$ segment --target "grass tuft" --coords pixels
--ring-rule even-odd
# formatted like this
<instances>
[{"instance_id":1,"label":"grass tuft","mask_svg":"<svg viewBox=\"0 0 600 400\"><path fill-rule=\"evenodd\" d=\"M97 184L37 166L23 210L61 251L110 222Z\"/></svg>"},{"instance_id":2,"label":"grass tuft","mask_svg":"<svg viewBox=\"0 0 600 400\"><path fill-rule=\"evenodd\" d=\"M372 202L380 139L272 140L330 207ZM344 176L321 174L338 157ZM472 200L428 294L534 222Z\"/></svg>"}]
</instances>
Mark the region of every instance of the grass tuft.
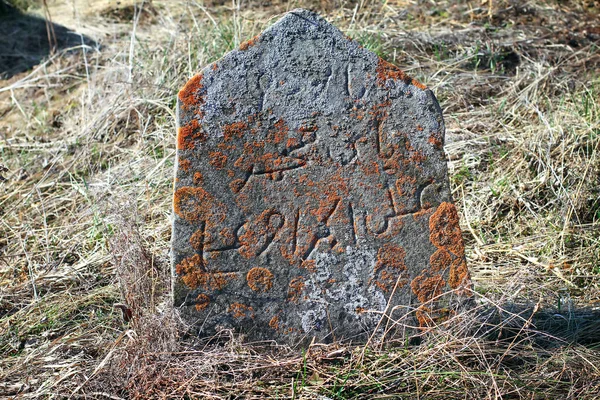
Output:
<instances>
[{"instance_id":1,"label":"grass tuft","mask_svg":"<svg viewBox=\"0 0 600 400\"><path fill-rule=\"evenodd\" d=\"M296 399L395 398L600 398L598 303L600 299L600 66L597 6L585 1L535 0L525 4L507 0L478 2L400 0L384 2L253 2L145 1L99 2L92 7L79 0L48 2L48 11L57 22L95 39L100 46L83 44L57 51L35 67L0 83L0 395L24 398L292 398ZM268 343L245 344L240 337L227 330L212 338L197 339L169 306L169 242L175 131L175 102L178 89L201 68L273 23L283 12L297 6L313 9L432 89L443 107L447 129L445 148L476 293L472 308L456 314L451 320L398 342L362 346L348 344L314 345L305 352Z\"/></svg>"}]
</instances>

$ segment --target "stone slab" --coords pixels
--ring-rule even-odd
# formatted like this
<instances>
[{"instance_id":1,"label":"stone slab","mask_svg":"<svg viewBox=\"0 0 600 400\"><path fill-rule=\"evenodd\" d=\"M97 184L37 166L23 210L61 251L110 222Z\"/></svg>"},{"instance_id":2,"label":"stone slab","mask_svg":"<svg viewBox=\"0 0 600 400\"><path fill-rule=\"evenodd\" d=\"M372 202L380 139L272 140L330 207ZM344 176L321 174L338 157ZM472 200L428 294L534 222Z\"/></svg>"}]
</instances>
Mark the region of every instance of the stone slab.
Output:
<instances>
[{"instance_id":1,"label":"stone slab","mask_svg":"<svg viewBox=\"0 0 600 400\"><path fill-rule=\"evenodd\" d=\"M457 212L452 203L443 148L444 126L441 110L432 92L397 68L359 45L319 16L306 10L293 10L260 35L210 65L187 83L178 95L178 128L172 248L175 303L205 336L231 327L252 340L275 340L286 343L341 340L365 341L373 332L394 334L393 322L409 313L421 327L444 315L431 303L446 292L470 286Z\"/></svg>"}]
</instances>

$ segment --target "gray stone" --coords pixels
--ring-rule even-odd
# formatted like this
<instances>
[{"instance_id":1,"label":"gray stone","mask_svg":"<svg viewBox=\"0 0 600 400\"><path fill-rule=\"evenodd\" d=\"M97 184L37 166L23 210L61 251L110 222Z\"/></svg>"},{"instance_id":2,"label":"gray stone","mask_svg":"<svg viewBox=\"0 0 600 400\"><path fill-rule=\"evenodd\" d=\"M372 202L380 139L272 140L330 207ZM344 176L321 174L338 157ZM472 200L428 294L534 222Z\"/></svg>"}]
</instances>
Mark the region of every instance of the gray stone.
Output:
<instances>
[{"instance_id":1,"label":"gray stone","mask_svg":"<svg viewBox=\"0 0 600 400\"><path fill-rule=\"evenodd\" d=\"M295 9L260 35L210 65L186 84L178 98L178 133L173 233L174 302L205 336L231 327L253 340L275 340L286 343L340 340L365 341L372 333L394 335L396 321L410 313L407 320L424 326L445 315L437 300L450 290L468 292L469 282L458 216L451 199L443 150L444 126L441 109L430 90L349 38L314 13Z\"/></svg>"}]
</instances>

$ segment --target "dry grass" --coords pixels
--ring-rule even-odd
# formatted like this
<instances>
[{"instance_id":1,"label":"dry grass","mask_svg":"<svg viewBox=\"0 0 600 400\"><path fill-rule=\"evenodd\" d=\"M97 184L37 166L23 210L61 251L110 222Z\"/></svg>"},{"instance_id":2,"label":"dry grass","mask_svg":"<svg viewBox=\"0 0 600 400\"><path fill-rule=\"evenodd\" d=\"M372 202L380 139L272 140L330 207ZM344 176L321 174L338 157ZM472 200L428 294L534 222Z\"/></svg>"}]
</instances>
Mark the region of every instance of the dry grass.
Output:
<instances>
[{"instance_id":1,"label":"dry grass","mask_svg":"<svg viewBox=\"0 0 600 400\"><path fill-rule=\"evenodd\" d=\"M0 272L0 397L40 398L312 398L600 398L600 329L594 309L600 300L600 29L597 4L591 1L471 2L442 1L274 2L264 8L257 3L145 2L143 8L124 1L117 7L101 1L86 15L86 0L50 3L50 12L65 24L82 27L102 45L99 49L84 45L57 53L35 69L2 82L0 89ZM444 110L447 127L446 149L476 291L473 308L405 342L379 346L313 346L305 353L268 344L244 344L229 331L209 340L195 339L168 305L168 259L175 130L173 114L177 90L201 67L259 32L285 10L299 6L316 9L370 49L381 54L433 88Z\"/></svg>"}]
</instances>

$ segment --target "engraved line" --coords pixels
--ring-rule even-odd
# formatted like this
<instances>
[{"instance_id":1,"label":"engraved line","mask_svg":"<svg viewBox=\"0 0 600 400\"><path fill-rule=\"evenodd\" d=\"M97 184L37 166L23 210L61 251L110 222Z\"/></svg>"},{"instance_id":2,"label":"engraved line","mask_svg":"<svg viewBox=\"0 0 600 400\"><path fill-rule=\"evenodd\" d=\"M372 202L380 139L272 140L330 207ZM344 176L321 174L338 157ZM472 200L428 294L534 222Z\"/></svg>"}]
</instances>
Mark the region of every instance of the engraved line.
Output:
<instances>
[{"instance_id":1,"label":"engraved line","mask_svg":"<svg viewBox=\"0 0 600 400\"><path fill-rule=\"evenodd\" d=\"M276 233L269 237L269 235L266 236L265 244L264 244L259 252L256 256L257 257L261 256L263 253L267 252L269 248L274 242L275 236L276 238Z\"/></svg>"},{"instance_id":2,"label":"engraved line","mask_svg":"<svg viewBox=\"0 0 600 400\"><path fill-rule=\"evenodd\" d=\"M333 76L333 73L331 67L328 67L328 69L327 80L324 88L322 93L327 93L331 80Z\"/></svg>"},{"instance_id":3,"label":"engraved line","mask_svg":"<svg viewBox=\"0 0 600 400\"><path fill-rule=\"evenodd\" d=\"M295 157L296 159L301 160L306 162L307 161L301 158L298 158L302 156L303 155L299 155L293 154L296 152L303 149L312 143L309 143L304 143L301 145L297 147L293 147L289 149L287 156Z\"/></svg>"},{"instance_id":4,"label":"engraved line","mask_svg":"<svg viewBox=\"0 0 600 400\"><path fill-rule=\"evenodd\" d=\"M241 192L245 187L249 181L251 176L257 176L270 174L272 173L288 171L305 167L307 165L307 161L297 158L294 160L297 161L299 165L294 165L286 167L282 167L277 169L258 171L255 169L255 165L253 164L250 172L246 172L246 175L242 185L238 192Z\"/></svg>"},{"instance_id":5,"label":"engraved line","mask_svg":"<svg viewBox=\"0 0 600 400\"><path fill-rule=\"evenodd\" d=\"M358 98L359 100L364 98L368 90L366 87L363 87L363 90L361 92L361 96Z\"/></svg>"},{"instance_id":6,"label":"engraved line","mask_svg":"<svg viewBox=\"0 0 600 400\"><path fill-rule=\"evenodd\" d=\"M201 235L200 250L199 248L200 254L202 257L204 252L204 247L206 228L206 221L204 220L202 220L200 226L201 231L202 231Z\"/></svg>"},{"instance_id":7,"label":"engraved line","mask_svg":"<svg viewBox=\"0 0 600 400\"><path fill-rule=\"evenodd\" d=\"M200 223L200 231L201 231L199 247L198 251L202 261L204 261L204 245L206 230L206 222L207 221L203 220ZM203 272L207 272L206 266L205 264L207 263L202 262L200 266L200 268Z\"/></svg>"},{"instance_id":8,"label":"engraved line","mask_svg":"<svg viewBox=\"0 0 600 400\"><path fill-rule=\"evenodd\" d=\"M391 195L391 191L387 190L389 191L386 192L388 196L389 204L391 204L395 211L391 214L383 215L384 222L383 227L383 229L379 231L373 230L373 233L377 234L378 235L382 234L388 230L389 226L389 220L394 217L398 215L396 214L393 202L393 198Z\"/></svg>"},{"instance_id":9,"label":"engraved line","mask_svg":"<svg viewBox=\"0 0 600 400\"><path fill-rule=\"evenodd\" d=\"M293 243L292 254L295 254L297 246L297 234L299 219L299 208L297 208L295 213L294 224L293 239Z\"/></svg>"},{"instance_id":10,"label":"engraved line","mask_svg":"<svg viewBox=\"0 0 600 400\"><path fill-rule=\"evenodd\" d=\"M316 130L314 130L315 136L315 141L305 142L302 139L300 145L295 147L291 147L289 152L289 156L293 156L294 157L298 160L303 160L301 161L307 162L307 160L301 157L305 157L307 156L302 154L298 155L293 154L293 153L303 149L316 142L317 138Z\"/></svg>"},{"instance_id":11,"label":"engraved line","mask_svg":"<svg viewBox=\"0 0 600 400\"><path fill-rule=\"evenodd\" d=\"M329 225L329 219L335 212L337 208L341 201L341 200L342 199L338 198L335 203L334 207L332 209L324 219L323 221L328 227Z\"/></svg>"},{"instance_id":12,"label":"engraved line","mask_svg":"<svg viewBox=\"0 0 600 400\"><path fill-rule=\"evenodd\" d=\"M267 234L265 237L266 237L265 244L264 244L259 252L256 257L260 256L264 253L268 251L269 247L273 244L278 233L281 229L281 227L278 227L272 235ZM283 224L281 225L282 227L285 223L285 217L281 214L277 212L273 212L273 213L268 215L268 217L266 225L269 226L269 222L268 222L273 215L277 215L281 216L284 220Z\"/></svg>"},{"instance_id":13,"label":"engraved line","mask_svg":"<svg viewBox=\"0 0 600 400\"><path fill-rule=\"evenodd\" d=\"M356 143L351 143L351 149L352 149L354 154L352 158L345 164L347 165L353 163L358 157L358 150L355 144Z\"/></svg>"},{"instance_id":14,"label":"engraved line","mask_svg":"<svg viewBox=\"0 0 600 400\"><path fill-rule=\"evenodd\" d=\"M424 189L429 186L433 184L435 182L434 179L429 179L426 183L418 186L415 194L416 198L417 206L417 210L421 210L422 208L421 199L421 195Z\"/></svg>"},{"instance_id":15,"label":"engraved line","mask_svg":"<svg viewBox=\"0 0 600 400\"><path fill-rule=\"evenodd\" d=\"M352 234L353 244L356 245L357 243L356 227L355 224L356 224L355 219L353 207L351 202L349 202L348 205L348 210L352 228Z\"/></svg>"},{"instance_id":16,"label":"engraved line","mask_svg":"<svg viewBox=\"0 0 600 400\"><path fill-rule=\"evenodd\" d=\"M205 250L210 253L215 252L220 252L230 250L236 250L240 248L241 246L239 242L239 235L238 233L241 228L245 225L246 221L242 221L239 225L234 231L235 238L234 239L234 243L231 245L218 248L209 249Z\"/></svg>"},{"instance_id":17,"label":"engraved line","mask_svg":"<svg viewBox=\"0 0 600 400\"><path fill-rule=\"evenodd\" d=\"M419 185L415 191L415 196L416 204L414 208L410 210L395 214L398 216L403 216L413 214L421 210L422 208L421 202L420 198L423 191L427 186L431 185L434 181L435 180L431 179L427 183Z\"/></svg>"},{"instance_id":18,"label":"engraved line","mask_svg":"<svg viewBox=\"0 0 600 400\"><path fill-rule=\"evenodd\" d=\"M307 143L299 143L295 145L292 145L283 149L280 153L282 155L288 157L293 157L299 160L306 161L305 159L301 158L298 156L291 154L295 151L303 148L307 146L309 144Z\"/></svg>"},{"instance_id":19,"label":"engraved line","mask_svg":"<svg viewBox=\"0 0 600 400\"><path fill-rule=\"evenodd\" d=\"M259 106L258 112L262 112L263 111L266 99L265 89L261 86L261 80L262 78L265 74L265 72L261 72L258 76L257 83L258 90L260 91L260 101L258 102Z\"/></svg>"},{"instance_id":20,"label":"engraved line","mask_svg":"<svg viewBox=\"0 0 600 400\"><path fill-rule=\"evenodd\" d=\"M390 199L394 210L394 214L397 215L398 215L398 210L396 202L394 200L393 191L392 193L392 188L388 187L388 195Z\"/></svg>"},{"instance_id":21,"label":"engraved line","mask_svg":"<svg viewBox=\"0 0 600 400\"><path fill-rule=\"evenodd\" d=\"M333 235L330 235L326 237L319 237L315 234L309 246L308 254L302 259L309 259L313 252L316 248L320 240L324 239L333 238ZM325 225L329 227L329 221L330 217L334 214L338 207L341 202L341 199L337 199L333 208L328 214L323 221ZM333 239L336 243L337 243L337 239Z\"/></svg>"},{"instance_id":22,"label":"engraved line","mask_svg":"<svg viewBox=\"0 0 600 400\"><path fill-rule=\"evenodd\" d=\"M422 210L422 206L420 198L422 193L425 188L434 183L435 183L435 179L430 179L427 183L419 185L416 190L415 197L416 195L416 206L412 209L405 212L397 212L394 216L390 217L384 217L386 222L386 229L381 232L375 232L376 235L383 235L389 228L388 220L395 217L403 217L409 215L415 214L421 210ZM393 195L392 197L391 197L393 202Z\"/></svg>"},{"instance_id":23,"label":"engraved line","mask_svg":"<svg viewBox=\"0 0 600 400\"><path fill-rule=\"evenodd\" d=\"M265 244L264 243L260 250L257 254L256 257L258 257L260 256L267 251L272 243L273 243L277 233L276 231L273 235L266 235Z\"/></svg>"},{"instance_id":24,"label":"engraved line","mask_svg":"<svg viewBox=\"0 0 600 400\"><path fill-rule=\"evenodd\" d=\"M250 171L246 171L245 174L243 181L243 184L238 191L238 193L242 191L244 189L253 173L254 169L254 165L252 165Z\"/></svg>"},{"instance_id":25,"label":"engraved line","mask_svg":"<svg viewBox=\"0 0 600 400\"><path fill-rule=\"evenodd\" d=\"M379 154L385 157L386 156L380 152L387 151L389 147L385 145L384 137L383 122L384 121L378 120L378 127L377 125L378 131L378 138Z\"/></svg>"},{"instance_id":26,"label":"engraved line","mask_svg":"<svg viewBox=\"0 0 600 400\"><path fill-rule=\"evenodd\" d=\"M316 245L321 238L319 238L315 235L312 235L312 237L309 244L307 249L304 254L301 258L302 260L306 260L309 258L316 246Z\"/></svg>"},{"instance_id":27,"label":"engraved line","mask_svg":"<svg viewBox=\"0 0 600 400\"><path fill-rule=\"evenodd\" d=\"M381 147L380 128L381 122L379 119L377 115L375 118L375 126L376 136L375 134L376 140L376 148L377 154L381 156Z\"/></svg>"},{"instance_id":28,"label":"engraved line","mask_svg":"<svg viewBox=\"0 0 600 400\"><path fill-rule=\"evenodd\" d=\"M304 167L308 163L304 160L300 159L296 159L294 160L298 162L298 165L293 165L285 167L283 167L275 169L268 169L270 170L265 169L264 171L254 171L253 169L252 175L261 175L268 174L276 172L280 172L287 171Z\"/></svg>"},{"instance_id":29,"label":"engraved line","mask_svg":"<svg viewBox=\"0 0 600 400\"><path fill-rule=\"evenodd\" d=\"M345 84L346 94L349 96L351 96L350 87L350 64L349 62L346 66L345 73Z\"/></svg>"},{"instance_id":30,"label":"engraved line","mask_svg":"<svg viewBox=\"0 0 600 400\"><path fill-rule=\"evenodd\" d=\"M241 246L237 243L233 244L235 245L226 246L218 248L212 248L214 249L205 250L209 253L218 252L221 252L231 250L236 250L240 248Z\"/></svg>"},{"instance_id":31,"label":"engraved line","mask_svg":"<svg viewBox=\"0 0 600 400\"><path fill-rule=\"evenodd\" d=\"M336 238L332 235L331 235L326 238L329 242L330 243L330 247L333 249L338 242Z\"/></svg>"}]
</instances>

